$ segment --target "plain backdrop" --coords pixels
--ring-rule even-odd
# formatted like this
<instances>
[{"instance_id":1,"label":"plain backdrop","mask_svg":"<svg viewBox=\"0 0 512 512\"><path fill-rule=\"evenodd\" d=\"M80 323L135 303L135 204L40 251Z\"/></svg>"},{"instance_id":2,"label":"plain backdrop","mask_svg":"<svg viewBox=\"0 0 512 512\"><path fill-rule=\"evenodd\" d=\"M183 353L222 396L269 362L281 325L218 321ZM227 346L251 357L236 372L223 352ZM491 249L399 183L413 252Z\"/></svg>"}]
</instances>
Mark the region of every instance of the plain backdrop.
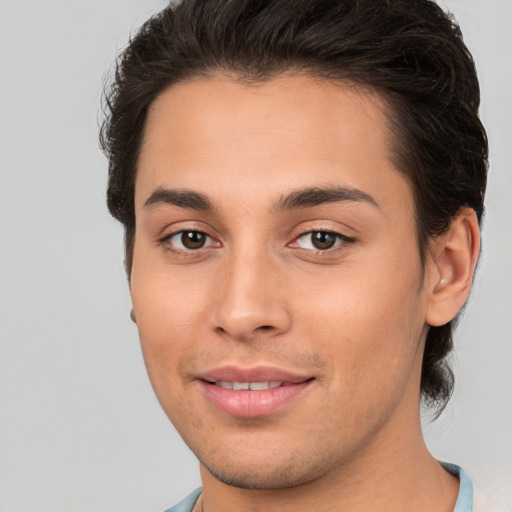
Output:
<instances>
[{"instance_id":1,"label":"plain backdrop","mask_svg":"<svg viewBox=\"0 0 512 512\"><path fill-rule=\"evenodd\" d=\"M148 383L134 326L129 319L130 302L122 264L122 228L110 218L105 207L106 161L97 144L99 109L103 78L133 29L166 4L163 0L0 0L0 491L0 511L27 512L113 512L162 511L199 485L198 465L160 409ZM459 21L478 66L483 95L482 116L490 138L491 160L483 252L473 294L456 336L455 366L457 385L454 399L438 422L424 421L428 444L436 457L463 465L475 480L512 500L512 197L512 70L512 0L442 0Z\"/></svg>"}]
</instances>

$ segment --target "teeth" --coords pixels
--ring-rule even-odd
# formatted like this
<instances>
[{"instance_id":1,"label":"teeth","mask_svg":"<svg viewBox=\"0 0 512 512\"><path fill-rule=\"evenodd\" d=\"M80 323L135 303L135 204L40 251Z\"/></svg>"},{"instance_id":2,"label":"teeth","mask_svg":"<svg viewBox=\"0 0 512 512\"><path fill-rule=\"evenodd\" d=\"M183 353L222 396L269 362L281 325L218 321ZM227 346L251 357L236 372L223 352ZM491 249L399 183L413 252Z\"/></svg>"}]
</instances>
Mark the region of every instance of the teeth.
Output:
<instances>
[{"instance_id":1,"label":"teeth","mask_svg":"<svg viewBox=\"0 0 512 512\"><path fill-rule=\"evenodd\" d=\"M250 383L249 386L251 390L264 390L269 389L269 382L253 382L255 383Z\"/></svg>"},{"instance_id":2,"label":"teeth","mask_svg":"<svg viewBox=\"0 0 512 512\"><path fill-rule=\"evenodd\" d=\"M263 390L276 388L282 385L284 383L280 381L254 382L238 382L220 381L216 381L215 385L231 390Z\"/></svg>"},{"instance_id":3,"label":"teeth","mask_svg":"<svg viewBox=\"0 0 512 512\"><path fill-rule=\"evenodd\" d=\"M233 389L233 382L222 381L218 381L214 384L220 386L226 389Z\"/></svg>"}]
</instances>

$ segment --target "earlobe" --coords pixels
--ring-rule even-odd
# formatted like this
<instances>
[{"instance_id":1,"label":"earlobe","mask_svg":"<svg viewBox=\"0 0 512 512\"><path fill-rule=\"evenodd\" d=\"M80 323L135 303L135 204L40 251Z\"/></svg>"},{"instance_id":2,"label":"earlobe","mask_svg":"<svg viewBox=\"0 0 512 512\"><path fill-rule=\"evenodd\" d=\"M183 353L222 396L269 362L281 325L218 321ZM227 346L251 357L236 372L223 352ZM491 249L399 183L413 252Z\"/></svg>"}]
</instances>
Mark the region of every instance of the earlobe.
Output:
<instances>
[{"instance_id":1,"label":"earlobe","mask_svg":"<svg viewBox=\"0 0 512 512\"><path fill-rule=\"evenodd\" d=\"M472 283L480 249L480 231L475 211L464 207L453 220L448 231L434 240L430 256L427 283L429 294L426 321L430 326L441 326L452 320L463 306L469 294Z\"/></svg>"}]
</instances>

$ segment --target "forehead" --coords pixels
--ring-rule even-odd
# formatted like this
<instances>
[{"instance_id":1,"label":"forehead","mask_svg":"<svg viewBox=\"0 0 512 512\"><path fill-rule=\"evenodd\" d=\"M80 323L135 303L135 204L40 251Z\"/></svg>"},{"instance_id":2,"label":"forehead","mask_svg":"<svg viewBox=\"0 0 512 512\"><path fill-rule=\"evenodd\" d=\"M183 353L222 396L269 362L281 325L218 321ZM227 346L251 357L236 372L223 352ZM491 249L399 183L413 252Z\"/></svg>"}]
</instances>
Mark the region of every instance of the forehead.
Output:
<instances>
[{"instance_id":1,"label":"forehead","mask_svg":"<svg viewBox=\"0 0 512 512\"><path fill-rule=\"evenodd\" d=\"M304 76L282 76L269 81L251 85L223 77L182 82L169 88L154 101L148 114L139 161L136 191L136 204L140 205L151 190L159 186L201 189L213 178L216 185L221 185L227 196L240 183L249 184L253 192L267 193L269 182L277 189L334 184L368 191L391 190L397 184L404 186L403 176L395 170L390 157L390 134L384 101L374 92L351 84L338 83Z\"/></svg>"}]
</instances>

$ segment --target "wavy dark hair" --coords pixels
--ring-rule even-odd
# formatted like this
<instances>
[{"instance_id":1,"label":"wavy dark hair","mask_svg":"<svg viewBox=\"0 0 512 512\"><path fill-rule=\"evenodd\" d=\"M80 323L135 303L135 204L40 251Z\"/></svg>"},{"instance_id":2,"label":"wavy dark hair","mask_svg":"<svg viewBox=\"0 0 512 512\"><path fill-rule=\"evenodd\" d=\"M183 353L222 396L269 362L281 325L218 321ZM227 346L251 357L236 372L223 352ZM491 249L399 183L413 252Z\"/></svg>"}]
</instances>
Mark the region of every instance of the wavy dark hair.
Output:
<instances>
[{"instance_id":1,"label":"wavy dark hair","mask_svg":"<svg viewBox=\"0 0 512 512\"><path fill-rule=\"evenodd\" d=\"M472 208L481 222L486 182L488 150L486 134L478 115L480 92L474 63L454 18L430 0L185 0L170 5L143 25L118 58L115 74L105 93L105 119L101 132L101 145L109 160L108 209L125 226L126 266L129 279L135 233L134 188L138 159L148 108L159 94L173 84L197 77L209 77L222 73L248 83L267 81L283 73L305 74L327 80L348 82L376 91L385 101L393 139L390 143L395 166L410 182L415 200L418 247L424 265L430 241L446 231L462 206ZM452 395L454 378L446 357L453 348L453 322L429 329L423 361L421 389L424 402L439 413Z\"/></svg>"}]
</instances>

